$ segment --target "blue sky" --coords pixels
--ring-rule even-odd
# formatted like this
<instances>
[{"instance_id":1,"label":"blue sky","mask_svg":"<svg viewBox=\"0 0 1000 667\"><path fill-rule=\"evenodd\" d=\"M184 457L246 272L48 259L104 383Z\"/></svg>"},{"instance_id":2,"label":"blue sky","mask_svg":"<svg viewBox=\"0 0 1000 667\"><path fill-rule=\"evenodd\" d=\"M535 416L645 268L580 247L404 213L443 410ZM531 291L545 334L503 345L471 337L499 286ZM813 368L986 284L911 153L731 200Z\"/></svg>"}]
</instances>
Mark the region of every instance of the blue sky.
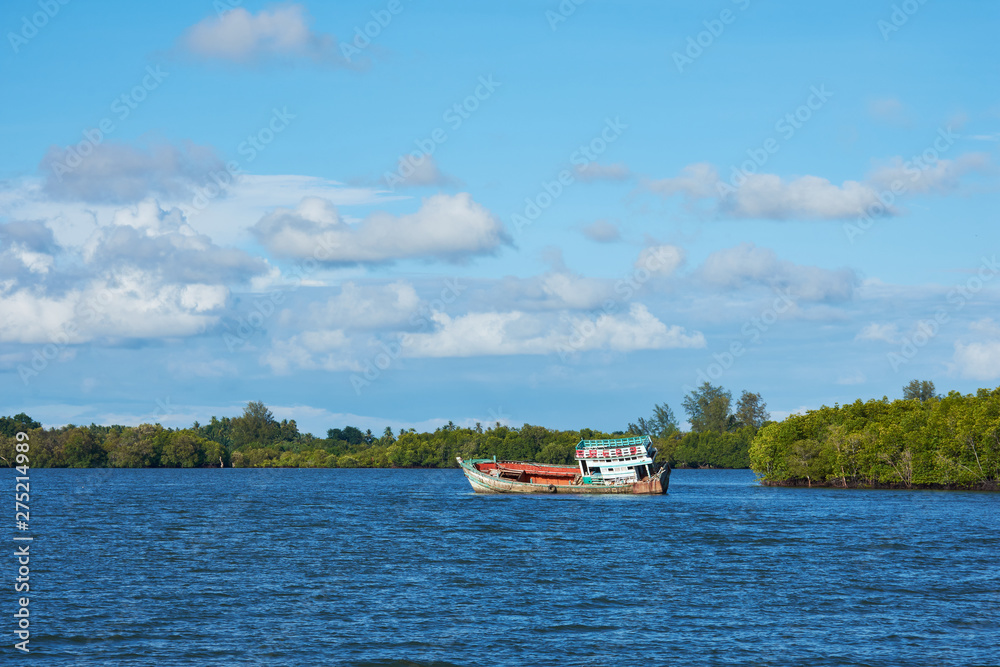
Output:
<instances>
[{"instance_id":1,"label":"blue sky","mask_svg":"<svg viewBox=\"0 0 1000 667\"><path fill-rule=\"evenodd\" d=\"M4 105L0 130L0 399L4 415L24 411L46 424L159 422L172 427L239 413L246 401L259 400L314 434L347 424L373 429L501 422L616 430L665 401L683 418L681 399L700 381L761 392L774 417L838 402L898 395L910 378L932 379L940 390L994 387L1000 379L999 263L996 225L1000 100L997 95L999 6L969 2L847 2L825 5L751 0L692 2L370 2L264 4L251 2L93 3L7 2L0 12Z\"/></svg>"}]
</instances>

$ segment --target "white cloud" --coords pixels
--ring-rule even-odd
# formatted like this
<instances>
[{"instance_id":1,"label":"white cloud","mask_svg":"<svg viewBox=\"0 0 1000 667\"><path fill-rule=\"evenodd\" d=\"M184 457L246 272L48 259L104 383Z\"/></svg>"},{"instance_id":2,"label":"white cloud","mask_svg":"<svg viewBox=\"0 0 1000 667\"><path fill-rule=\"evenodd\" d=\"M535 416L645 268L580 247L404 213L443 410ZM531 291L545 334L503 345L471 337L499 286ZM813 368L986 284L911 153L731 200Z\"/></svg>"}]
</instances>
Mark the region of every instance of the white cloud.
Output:
<instances>
[{"instance_id":1,"label":"white cloud","mask_svg":"<svg viewBox=\"0 0 1000 667\"><path fill-rule=\"evenodd\" d=\"M462 193L454 195L439 194L425 199L417 212L397 217L384 212L374 212L357 225L347 224L330 201L314 198L304 199L294 210L279 208L264 216L251 230L260 242L276 255L293 258L315 258L330 264L377 263L406 258L440 258L456 261L472 255L492 254L508 240L502 225L487 209L472 200L471 194Z\"/></svg>"},{"instance_id":2,"label":"white cloud","mask_svg":"<svg viewBox=\"0 0 1000 667\"><path fill-rule=\"evenodd\" d=\"M587 338L579 349L584 350L604 349L622 352L647 349L700 348L705 347L706 343L703 335L699 332L688 334L684 328L676 325L667 326L652 315L643 304L634 303L630 306L628 316L601 315L595 322L595 334ZM573 328L580 333L585 333L587 320L578 320Z\"/></svg>"},{"instance_id":3,"label":"white cloud","mask_svg":"<svg viewBox=\"0 0 1000 667\"><path fill-rule=\"evenodd\" d=\"M898 98L892 97L887 97L871 100L868 105L868 110L871 116L877 120L899 126L905 126L909 125L909 120L907 112L903 104Z\"/></svg>"},{"instance_id":4,"label":"white cloud","mask_svg":"<svg viewBox=\"0 0 1000 667\"><path fill-rule=\"evenodd\" d=\"M601 219L593 222L581 229L586 237L596 242L603 243L610 243L618 241L621 239L620 231L616 225L606 220Z\"/></svg>"},{"instance_id":5,"label":"white cloud","mask_svg":"<svg viewBox=\"0 0 1000 667\"><path fill-rule=\"evenodd\" d=\"M325 65L348 66L348 61L340 54L335 36L314 31L309 25L311 21L304 7L299 4L287 4L254 14L241 7L237 7L219 16L205 18L185 32L181 39L181 47L190 54L208 60L214 59L236 63L247 64L270 60L288 62L302 59Z\"/></svg>"},{"instance_id":6,"label":"white cloud","mask_svg":"<svg viewBox=\"0 0 1000 667\"><path fill-rule=\"evenodd\" d=\"M986 171L991 167L987 154L971 153L952 160L942 159L926 164L896 156L880 165L863 181L847 180L838 185L818 176L807 175L786 179L776 174L733 172L728 182L722 180L715 166L708 163L696 163L684 167L678 176L655 180L644 180L641 187L665 197L682 196L690 207L702 203L715 215L733 219L810 220L839 219L856 217L868 211L884 215L894 215L899 212L891 206L885 206L878 195L890 187L897 191L901 185L904 192L948 194L958 189L962 177L968 173Z\"/></svg>"},{"instance_id":7,"label":"white cloud","mask_svg":"<svg viewBox=\"0 0 1000 667\"><path fill-rule=\"evenodd\" d=\"M77 344L100 338L115 340L134 338L158 338L193 335L204 331L218 321L218 312L228 299L228 288L216 285L188 285L162 284L156 277L137 269L124 269L88 280L83 287L73 289L58 295L51 295L38 288L25 288L0 295L0 311L6 315L0 322L0 342Z\"/></svg>"},{"instance_id":8,"label":"white cloud","mask_svg":"<svg viewBox=\"0 0 1000 667\"><path fill-rule=\"evenodd\" d=\"M91 146L91 152L84 156L77 156L76 149L51 146L39 165L44 178L44 192L55 199L89 202L106 202L110 203L135 202L151 196L183 199L192 196L196 187L208 181L211 173L225 170L223 163L212 148L187 142L180 147L162 143L145 148L128 145L107 142Z\"/></svg>"},{"instance_id":9,"label":"white cloud","mask_svg":"<svg viewBox=\"0 0 1000 667\"><path fill-rule=\"evenodd\" d=\"M1000 325L991 318L983 318L983 319L970 323L969 326L970 330L980 335L1000 338Z\"/></svg>"},{"instance_id":10,"label":"white cloud","mask_svg":"<svg viewBox=\"0 0 1000 667\"><path fill-rule=\"evenodd\" d=\"M979 339L966 343L956 340L953 359L955 367L963 377L979 380L994 380L1000 377L1000 326L989 317L969 324L969 328Z\"/></svg>"},{"instance_id":11,"label":"white cloud","mask_svg":"<svg viewBox=\"0 0 1000 667\"><path fill-rule=\"evenodd\" d=\"M453 318L444 313L436 313L431 317L438 328L433 332L407 335L402 354L411 357L456 357L547 354L560 352L569 353L600 349L621 352L646 349L703 347L706 341L700 332L689 334L681 327L664 325L641 304L632 304L627 315L603 314L592 320L588 317L563 317L562 331L555 330L551 318L519 311L470 313Z\"/></svg>"},{"instance_id":12,"label":"white cloud","mask_svg":"<svg viewBox=\"0 0 1000 667\"><path fill-rule=\"evenodd\" d=\"M606 300L614 297L613 284L610 280L582 276L569 270L559 260L554 263L554 269L540 275L522 278L508 276L489 286L486 293L477 295L480 300L490 303L493 309L544 310L581 310L597 308Z\"/></svg>"},{"instance_id":13,"label":"white cloud","mask_svg":"<svg viewBox=\"0 0 1000 667\"><path fill-rule=\"evenodd\" d=\"M166 366L171 375L179 379L237 377L239 373L238 367L231 362L221 359L208 359L204 358L194 359L185 358L168 362Z\"/></svg>"},{"instance_id":14,"label":"white cloud","mask_svg":"<svg viewBox=\"0 0 1000 667\"><path fill-rule=\"evenodd\" d=\"M650 191L665 196L682 195L690 199L699 199L715 197L718 193L717 187L720 182L717 170L714 166L708 163L694 163L683 168L680 175L676 177L644 181L643 186Z\"/></svg>"},{"instance_id":15,"label":"white cloud","mask_svg":"<svg viewBox=\"0 0 1000 667\"><path fill-rule=\"evenodd\" d=\"M155 201L165 210L180 209L189 225L208 236L217 244L225 246L252 240L247 228L248 221L258 220L276 207L293 207L305 198L316 197L328 200L336 206L361 206L405 199L371 187L355 187L331 180L301 175L265 175L245 174L228 187L224 196L208 201L207 206L200 202L201 208L194 206L195 195L186 190L172 196L156 196ZM54 242L64 247L83 244L103 226L115 224L122 204L113 202L54 199L45 191L43 178L24 177L0 183L0 217L13 221L45 221L41 222L12 222L7 225L8 232L16 225L35 225L34 231L22 231L24 238L17 237L35 252L45 251Z\"/></svg>"},{"instance_id":16,"label":"white cloud","mask_svg":"<svg viewBox=\"0 0 1000 667\"><path fill-rule=\"evenodd\" d=\"M261 362L279 374L289 374L293 369L338 371L363 371L361 364L355 361L349 347L350 341L342 330L306 332L292 336L289 340L272 340L271 347L261 358Z\"/></svg>"},{"instance_id":17,"label":"white cloud","mask_svg":"<svg viewBox=\"0 0 1000 667\"><path fill-rule=\"evenodd\" d=\"M96 340L112 341L196 335L215 325L230 296L229 288L267 271L267 262L232 248L221 248L191 228L177 208L166 212L154 201L145 201L134 207L115 210L110 224L98 225L84 244L61 246L43 222L0 224L0 231L8 240L0 250L1 277L0 284L0 310L5 316L0 323L0 342L78 344Z\"/></svg>"},{"instance_id":18,"label":"white cloud","mask_svg":"<svg viewBox=\"0 0 1000 667\"><path fill-rule=\"evenodd\" d=\"M709 285L731 289L742 289L751 285L760 285L787 292L793 299L809 301L844 301L852 298L858 279L853 270L845 269L833 271L812 266L798 265L786 260L780 260L773 250L759 247L746 242L734 247L712 253L698 270L697 276Z\"/></svg>"},{"instance_id":19,"label":"white cloud","mask_svg":"<svg viewBox=\"0 0 1000 667\"><path fill-rule=\"evenodd\" d=\"M51 254L33 252L22 244L18 243L11 243L6 248L3 254L9 254L9 260L20 264L32 273L47 274L54 264L54 258Z\"/></svg>"},{"instance_id":20,"label":"white cloud","mask_svg":"<svg viewBox=\"0 0 1000 667\"><path fill-rule=\"evenodd\" d=\"M774 174L750 175L744 184L730 197L723 200L723 209L735 217L777 219L797 218L810 219L832 219L854 217L878 201L875 191L871 186L853 181L845 181L840 187L823 178L807 175L787 181Z\"/></svg>"},{"instance_id":21,"label":"white cloud","mask_svg":"<svg viewBox=\"0 0 1000 667\"><path fill-rule=\"evenodd\" d=\"M617 278L598 278L583 276L566 268L557 252L552 261L553 269L541 275L528 278L507 277L496 283L487 295L479 295L483 299L489 301L495 310L507 309L528 311L545 310L591 310L602 308L606 303L622 301L623 292L619 291L626 287L632 292L652 277L661 278L673 275L684 262L685 256L683 249L675 245L663 244L643 248L630 271Z\"/></svg>"},{"instance_id":22,"label":"white cloud","mask_svg":"<svg viewBox=\"0 0 1000 667\"><path fill-rule=\"evenodd\" d=\"M414 287L408 282L401 280L385 285L359 285L352 281L344 283L339 294L322 302L312 304L309 309L308 325L316 328L370 329L406 325L418 311L421 301Z\"/></svg>"},{"instance_id":23,"label":"white cloud","mask_svg":"<svg viewBox=\"0 0 1000 667\"><path fill-rule=\"evenodd\" d=\"M635 269L644 269L654 276L672 276L685 260L685 251L678 246L667 244L645 247L640 253L634 265Z\"/></svg>"},{"instance_id":24,"label":"white cloud","mask_svg":"<svg viewBox=\"0 0 1000 667\"><path fill-rule=\"evenodd\" d=\"M928 164L922 164L896 157L874 170L869 176L869 180L879 188L886 189L902 187L906 192L921 193L947 194L958 190L963 176L969 173L986 171L990 165L989 155L982 153L969 153L953 159L940 159Z\"/></svg>"},{"instance_id":25,"label":"white cloud","mask_svg":"<svg viewBox=\"0 0 1000 667\"><path fill-rule=\"evenodd\" d=\"M21 283L30 283L46 276L53 269L58 246L55 242L52 230L43 222L38 220L23 221L16 220L0 225L0 291L7 289Z\"/></svg>"},{"instance_id":26,"label":"white cloud","mask_svg":"<svg viewBox=\"0 0 1000 667\"><path fill-rule=\"evenodd\" d=\"M891 324L869 323L855 336L855 340L879 341L894 344L900 341L900 337L897 324Z\"/></svg>"},{"instance_id":27,"label":"white cloud","mask_svg":"<svg viewBox=\"0 0 1000 667\"><path fill-rule=\"evenodd\" d=\"M992 341L975 342L964 344L960 342L955 342L954 362L963 377L981 380L992 380L1000 378L1000 340L990 340Z\"/></svg>"},{"instance_id":28,"label":"white cloud","mask_svg":"<svg viewBox=\"0 0 1000 667\"><path fill-rule=\"evenodd\" d=\"M626 180L631 177L631 173L628 167L622 163L616 163L608 165L599 164L595 160L582 165L577 165L575 168L576 177L582 182L607 181L621 181Z\"/></svg>"},{"instance_id":29,"label":"white cloud","mask_svg":"<svg viewBox=\"0 0 1000 667\"><path fill-rule=\"evenodd\" d=\"M844 385L853 385L864 384L867 380L866 376L862 371L858 370L852 373L840 376L836 381L837 384Z\"/></svg>"},{"instance_id":30,"label":"white cloud","mask_svg":"<svg viewBox=\"0 0 1000 667\"><path fill-rule=\"evenodd\" d=\"M721 180L715 167L705 162L686 166L679 177L644 182L644 186L650 191L665 196L682 195L691 203L702 200L707 200L720 216L736 218L790 219L836 219L854 217L879 201L876 190L869 185L849 180L838 186L823 178L808 175L786 180L775 174L745 174L737 187Z\"/></svg>"},{"instance_id":31,"label":"white cloud","mask_svg":"<svg viewBox=\"0 0 1000 667\"><path fill-rule=\"evenodd\" d=\"M432 155L424 154L418 162L409 155L400 156L395 172L386 172L382 180L383 185L392 189L399 187L422 187L455 185L457 181L441 171Z\"/></svg>"},{"instance_id":32,"label":"white cloud","mask_svg":"<svg viewBox=\"0 0 1000 667\"><path fill-rule=\"evenodd\" d=\"M541 291L545 296L545 304L547 308L589 309L597 306L612 295L612 287L607 281L585 277L565 271L554 271L543 275L539 279Z\"/></svg>"},{"instance_id":33,"label":"white cloud","mask_svg":"<svg viewBox=\"0 0 1000 667\"><path fill-rule=\"evenodd\" d=\"M164 210L155 201L147 200L134 207L116 210L112 224L100 227L91 237L83 249L83 257L91 265L112 267L133 266L160 274L167 281L181 283L240 283L265 274L270 270L266 261L235 248L224 248L214 244L208 236L197 233L189 224L179 209Z\"/></svg>"}]
</instances>

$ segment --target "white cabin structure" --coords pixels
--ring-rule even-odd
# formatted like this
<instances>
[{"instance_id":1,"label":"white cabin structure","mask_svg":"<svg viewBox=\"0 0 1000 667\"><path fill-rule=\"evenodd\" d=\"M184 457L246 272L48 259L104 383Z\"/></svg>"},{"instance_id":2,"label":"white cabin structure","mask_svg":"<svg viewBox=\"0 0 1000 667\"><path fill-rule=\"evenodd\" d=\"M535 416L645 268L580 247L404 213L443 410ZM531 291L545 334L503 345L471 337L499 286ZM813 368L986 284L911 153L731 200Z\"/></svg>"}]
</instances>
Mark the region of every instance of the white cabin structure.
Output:
<instances>
[{"instance_id":1,"label":"white cabin structure","mask_svg":"<svg viewBox=\"0 0 1000 667\"><path fill-rule=\"evenodd\" d=\"M644 479L658 472L659 466L653 463L657 452L649 435L610 439L582 440L576 446L575 455L580 467L580 472L583 484L606 485L630 484Z\"/></svg>"}]
</instances>

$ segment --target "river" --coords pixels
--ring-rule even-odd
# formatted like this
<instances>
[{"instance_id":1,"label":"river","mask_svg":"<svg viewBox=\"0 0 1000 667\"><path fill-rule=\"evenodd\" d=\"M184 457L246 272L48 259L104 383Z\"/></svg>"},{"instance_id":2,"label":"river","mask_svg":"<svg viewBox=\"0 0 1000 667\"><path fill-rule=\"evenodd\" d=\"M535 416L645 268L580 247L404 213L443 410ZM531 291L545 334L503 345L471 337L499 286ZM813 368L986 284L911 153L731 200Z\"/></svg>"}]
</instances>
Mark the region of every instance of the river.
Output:
<instances>
[{"instance_id":1,"label":"river","mask_svg":"<svg viewBox=\"0 0 1000 667\"><path fill-rule=\"evenodd\" d=\"M728 665L1000 665L1000 495L965 492L760 488L749 471L676 470L664 497L475 496L459 470L31 470L31 646L33 656L53 665L108 664L179 665L236 664L299 665ZM16 654L9 612L6 655ZM5 608L11 612L16 595L8 588Z\"/></svg>"}]
</instances>

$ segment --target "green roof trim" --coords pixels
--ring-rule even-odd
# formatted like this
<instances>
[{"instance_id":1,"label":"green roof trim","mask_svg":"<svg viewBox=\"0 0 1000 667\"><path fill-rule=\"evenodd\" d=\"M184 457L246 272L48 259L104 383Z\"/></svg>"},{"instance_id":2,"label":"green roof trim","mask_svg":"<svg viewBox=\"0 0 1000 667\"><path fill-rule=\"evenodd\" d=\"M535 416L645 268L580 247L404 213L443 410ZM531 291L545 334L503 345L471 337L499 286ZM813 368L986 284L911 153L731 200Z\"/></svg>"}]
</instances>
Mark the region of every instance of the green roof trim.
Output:
<instances>
[{"instance_id":1,"label":"green roof trim","mask_svg":"<svg viewBox=\"0 0 1000 667\"><path fill-rule=\"evenodd\" d=\"M646 435L621 438L605 439L581 440L576 446L576 450L594 448L617 448L629 446L645 445L651 443L651 437Z\"/></svg>"}]
</instances>

